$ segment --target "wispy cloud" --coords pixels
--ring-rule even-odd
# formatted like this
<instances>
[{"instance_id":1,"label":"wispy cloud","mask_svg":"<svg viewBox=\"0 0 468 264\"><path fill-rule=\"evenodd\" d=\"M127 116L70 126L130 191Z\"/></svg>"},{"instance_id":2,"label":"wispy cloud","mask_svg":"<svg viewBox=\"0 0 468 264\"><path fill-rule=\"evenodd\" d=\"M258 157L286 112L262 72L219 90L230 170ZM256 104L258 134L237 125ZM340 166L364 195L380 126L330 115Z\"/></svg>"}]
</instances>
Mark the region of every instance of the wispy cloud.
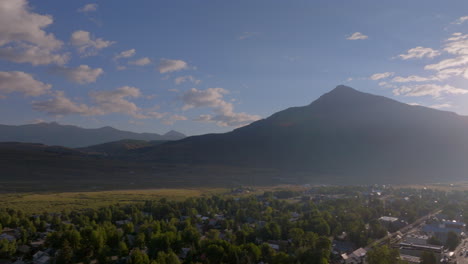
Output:
<instances>
[{"instance_id":1,"label":"wispy cloud","mask_svg":"<svg viewBox=\"0 0 468 264\"><path fill-rule=\"evenodd\" d=\"M90 12L94 12L98 10L98 5L94 3L89 3L91 4L86 4L86 5L82 7L77 10L79 12L86 13Z\"/></svg>"},{"instance_id":2,"label":"wispy cloud","mask_svg":"<svg viewBox=\"0 0 468 264\"><path fill-rule=\"evenodd\" d=\"M201 115L195 119L196 121L207 122L213 122L220 126L228 126L239 127L260 119L261 117L257 115L253 115L242 112L241 113L235 112L233 104L224 100L224 95L230 92L222 88L209 88L204 90L200 90L193 88L181 94L180 98L184 104L183 110L187 110L193 108L201 108L206 107L212 109L213 114L209 114Z\"/></svg>"},{"instance_id":3,"label":"wispy cloud","mask_svg":"<svg viewBox=\"0 0 468 264\"><path fill-rule=\"evenodd\" d=\"M174 79L174 83L177 85L179 85L185 82L190 82L194 84L199 84L201 81L190 75L186 75L188 76L180 76Z\"/></svg>"},{"instance_id":4,"label":"wispy cloud","mask_svg":"<svg viewBox=\"0 0 468 264\"><path fill-rule=\"evenodd\" d=\"M457 20L452 23L453 24L462 24L467 21L468 21L468 16L464 16L457 19Z\"/></svg>"},{"instance_id":5,"label":"wispy cloud","mask_svg":"<svg viewBox=\"0 0 468 264\"><path fill-rule=\"evenodd\" d=\"M238 38L239 40L243 40L254 37L255 36L259 34L256 32L243 32Z\"/></svg>"},{"instance_id":6,"label":"wispy cloud","mask_svg":"<svg viewBox=\"0 0 468 264\"><path fill-rule=\"evenodd\" d=\"M418 59L427 57L428 58L433 58L442 54L438 51L431 48L427 48L419 46L408 50L406 54L402 54L398 55L398 57L404 60L413 59Z\"/></svg>"},{"instance_id":7,"label":"wispy cloud","mask_svg":"<svg viewBox=\"0 0 468 264\"><path fill-rule=\"evenodd\" d=\"M382 73L377 73L370 76L369 79L374 80L379 80L384 79L390 77L394 75L394 72L386 72Z\"/></svg>"},{"instance_id":8,"label":"wispy cloud","mask_svg":"<svg viewBox=\"0 0 468 264\"><path fill-rule=\"evenodd\" d=\"M148 58L148 57L144 57L133 61L130 61L129 64L139 66L144 66L148 65L152 63L151 59Z\"/></svg>"},{"instance_id":9,"label":"wispy cloud","mask_svg":"<svg viewBox=\"0 0 468 264\"><path fill-rule=\"evenodd\" d=\"M363 40L368 39L368 36L363 34L360 32L356 32L352 34L345 39L350 40Z\"/></svg>"},{"instance_id":10,"label":"wispy cloud","mask_svg":"<svg viewBox=\"0 0 468 264\"><path fill-rule=\"evenodd\" d=\"M97 54L100 50L108 47L116 43L115 42L102 39L103 38L93 38L89 32L83 30L79 30L72 33L70 41L72 45L76 47L79 53L83 56L93 56Z\"/></svg>"},{"instance_id":11,"label":"wispy cloud","mask_svg":"<svg viewBox=\"0 0 468 264\"><path fill-rule=\"evenodd\" d=\"M158 65L157 69L161 74L179 71L184 70L189 68L188 64L185 61L181 60L165 59L161 59L160 62L159 67Z\"/></svg>"},{"instance_id":12,"label":"wispy cloud","mask_svg":"<svg viewBox=\"0 0 468 264\"><path fill-rule=\"evenodd\" d=\"M134 49L131 49L123 51L118 54L115 55L113 59L116 60L123 58L128 58L132 57L136 54L136 50Z\"/></svg>"}]
</instances>

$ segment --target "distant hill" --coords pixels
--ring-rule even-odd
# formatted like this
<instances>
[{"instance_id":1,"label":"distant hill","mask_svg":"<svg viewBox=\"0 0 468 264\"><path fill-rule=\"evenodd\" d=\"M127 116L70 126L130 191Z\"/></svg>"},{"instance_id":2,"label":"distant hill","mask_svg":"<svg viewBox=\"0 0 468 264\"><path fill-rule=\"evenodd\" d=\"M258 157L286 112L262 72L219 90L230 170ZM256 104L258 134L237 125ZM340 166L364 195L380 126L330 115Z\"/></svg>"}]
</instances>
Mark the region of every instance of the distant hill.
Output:
<instances>
[{"instance_id":1,"label":"distant hill","mask_svg":"<svg viewBox=\"0 0 468 264\"><path fill-rule=\"evenodd\" d=\"M76 149L89 155L101 155L113 157L122 157L129 156L136 150L148 147L155 146L162 144L169 140L157 140L153 141L137 140L125 139L122 140L100 144Z\"/></svg>"},{"instance_id":2,"label":"distant hill","mask_svg":"<svg viewBox=\"0 0 468 264\"><path fill-rule=\"evenodd\" d=\"M147 149L140 159L159 163L190 164L196 165L205 164L277 169L281 171L284 178L300 176L305 180L323 179L344 184L378 182L400 182L441 181L456 179L466 179L468 172L468 118L454 113L401 103L391 99L361 92L345 86L338 86L309 105L301 107L293 107L276 113L269 117L228 133L189 137L179 141L170 142Z\"/></svg>"},{"instance_id":3,"label":"distant hill","mask_svg":"<svg viewBox=\"0 0 468 264\"><path fill-rule=\"evenodd\" d=\"M68 147L84 147L109 142L127 139L150 141L159 140L178 140L186 137L181 132L171 131L163 135L152 133L137 133L119 130L108 126L94 129L88 129L70 125L62 125L55 122L50 123L31 124L16 126L4 125L0 125L0 142L19 142L40 143L48 145L58 145Z\"/></svg>"}]
</instances>

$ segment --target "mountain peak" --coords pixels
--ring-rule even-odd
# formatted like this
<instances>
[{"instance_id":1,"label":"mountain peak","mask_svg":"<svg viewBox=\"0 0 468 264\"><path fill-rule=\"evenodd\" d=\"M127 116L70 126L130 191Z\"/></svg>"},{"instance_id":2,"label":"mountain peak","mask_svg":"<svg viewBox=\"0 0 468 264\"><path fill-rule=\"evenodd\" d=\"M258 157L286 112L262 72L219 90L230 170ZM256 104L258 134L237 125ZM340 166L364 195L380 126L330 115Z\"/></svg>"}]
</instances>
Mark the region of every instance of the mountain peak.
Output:
<instances>
[{"instance_id":1,"label":"mountain peak","mask_svg":"<svg viewBox=\"0 0 468 264\"><path fill-rule=\"evenodd\" d=\"M181 139L186 137L187 136L179 132L174 130L170 130L170 131L164 134L163 136L171 139L178 140L176 139Z\"/></svg>"},{"instance_id":2,"label":"mountain peak","mask_svg":"<svg viewBox=\"0 0 468 264\"><path fill-rule=\"evenodd\" d=\"M366 104L372 104L386 102L397 102L393 100L385 97L367 93L357 90L348 86L343 85L339 85L329 92L323 95L318 99L310 105L317 104L341 105L341 107L353 105Z\"/></svg>"},{"instance_id":3,"label":"mountain peak","mask_svg":"<svg viewBox=\"0 0 468 264\"><path fill-rule=\"evenodd\" d=\"M363 93L351 87L343 85L338 85L332 90L326 94L324 95L331 94L335 94L333 95L340 94L346 94L344 95L353 94L363 94Z\"/></svg>"}]
</instances>

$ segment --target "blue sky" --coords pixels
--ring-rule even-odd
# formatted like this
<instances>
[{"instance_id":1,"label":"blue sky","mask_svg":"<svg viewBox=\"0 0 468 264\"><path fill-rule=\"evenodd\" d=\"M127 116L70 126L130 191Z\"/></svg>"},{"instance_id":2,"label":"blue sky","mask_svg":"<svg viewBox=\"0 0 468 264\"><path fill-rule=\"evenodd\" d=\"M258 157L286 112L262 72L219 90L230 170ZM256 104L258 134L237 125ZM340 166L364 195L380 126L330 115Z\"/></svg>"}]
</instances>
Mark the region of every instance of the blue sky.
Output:
<instances>
[{"instance_id":1,"label":"blue sky","mask_svg":"<svg viewBox=\"0 0 468 264\"><path fill-rule=\"evenodd\" d=\"M138 1L110 0L93 1L25 0L0 0L0 124L23 124L43 121L91 127L111 126L125 130L162 133L174 129L189 135L229 131L289 107L308 104L339 84L346 84L359 90L390 97L406 103L417 104L468 115L468 2L464 0L436 1L328 1L284 1L268 0L222 1L142 0Z\"/></svg>"}]
</instances>

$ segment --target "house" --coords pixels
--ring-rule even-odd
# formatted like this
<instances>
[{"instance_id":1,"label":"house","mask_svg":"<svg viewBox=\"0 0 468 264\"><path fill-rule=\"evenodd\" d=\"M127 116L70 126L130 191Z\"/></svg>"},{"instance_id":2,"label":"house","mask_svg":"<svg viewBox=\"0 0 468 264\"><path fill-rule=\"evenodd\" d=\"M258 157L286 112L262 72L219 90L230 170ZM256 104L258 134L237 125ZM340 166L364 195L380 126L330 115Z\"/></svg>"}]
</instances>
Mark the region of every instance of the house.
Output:
<instances>
[{"instance_id":1,"label":"house","mask_svg":"<svg viewBox=\"0 0 468 264\"><path fill-rule=\"evenodd\" d=\"M364 248L360 248L354 251L350 254L349 255L345 253L341 255L344 261L344 263L349 264L363 264L365 261L365 257L367 253L367 252Z\"/></svg>"},{"instance_id":2,"label":"house","mask_svg":"<svg viewBox=\"0 0 468 264\"><path fill-rule=\"evenodd\" d=\"M4 240L5 239L9 241L10 242L12 242L16 240L16 238L14 236L4 233L0 235L0 240Z\"/></svg>"},{"instance_id":3,"label":"house","mask_svg":"<svg viewBox=\"0 0 468 264\"><path fill-rule=\"evenodd\" d=\"M429 238L429 236L425 235L419 235L411 234L413 235L409 235L404 238L403 242L408 244L421 245L426 245L428 244L427 241Z\"/></svg>"},{"instance_id":4,"label":"house","mask_svg":"<svg viewBox=\"0 0 468 264\"><path fill-rule=\"evenodd\" d=\"M36 240L32 242L31 243L31 247L36 248L38 248L44 245L45 241L44 239L38 239L40 240Z\"/></svg>"},{"instance_id":5,"label":"house","mask_svg":"<svg viewBox=\"0 0 468 264\"><path fill-rule=\"evenodd\" d=\"M419 264L421 260L420 261L420 257L413 256L402 254L400 254L400 259L409 263L412 263Z\"/></svg>"},{"instance_id":6,"label":"house","mask_svg":"<svg viewBox=\"0 0 468 264\"><path fill-rule=\"evenodd\" d=\"M49 264L50 262L50 257L48 253L41 251L37 251L33 256L33 264Z\"/></svg>"},{"instance_id":7,"label":"house","mask_svg":"<svg viewBox=\"0 0 468 264\"><path fill-rule=\"evenodd\" d=\"M22 246L18 246L17 251L22 254L28 254L30 251L30 247L26 245L20 245Z\"/></svg>"},{"instance_id":8,"label":"house","mask_svg":"<svg viewBox=\"0 0 468 264\"><path fill-rule=\"evenodd\" d=\"M453 232L457 234L458 235L462 235L464 231L465 225L464 223L454 221L450 221L442 220L442 221L425 225L422 229L428 236L434 236L438 239L444 243L447 239L447 236L449 232Z\"/></svg>"},{"instance_id":9,"label":"house","mask_svg":"<svg viewBox=\"0 0 468 264\"><path fill-rule=\"evenodd\" d=\"M278 244L268 243L269 246L276 251L279 251L280 250L280 246Z\"/></svg>"},{"instance_id":10,"label":"house","mask_svg":"<svg viewBox=\"0 0 468 264\"><path fill-rule=\"evenodd\" d=\"M353 243L349 241L337 240L333 240L332 243L332 253L336 255L340 255L344 253L350 253L356 248L354 244Z\"/></svg>"}]
</instances>

